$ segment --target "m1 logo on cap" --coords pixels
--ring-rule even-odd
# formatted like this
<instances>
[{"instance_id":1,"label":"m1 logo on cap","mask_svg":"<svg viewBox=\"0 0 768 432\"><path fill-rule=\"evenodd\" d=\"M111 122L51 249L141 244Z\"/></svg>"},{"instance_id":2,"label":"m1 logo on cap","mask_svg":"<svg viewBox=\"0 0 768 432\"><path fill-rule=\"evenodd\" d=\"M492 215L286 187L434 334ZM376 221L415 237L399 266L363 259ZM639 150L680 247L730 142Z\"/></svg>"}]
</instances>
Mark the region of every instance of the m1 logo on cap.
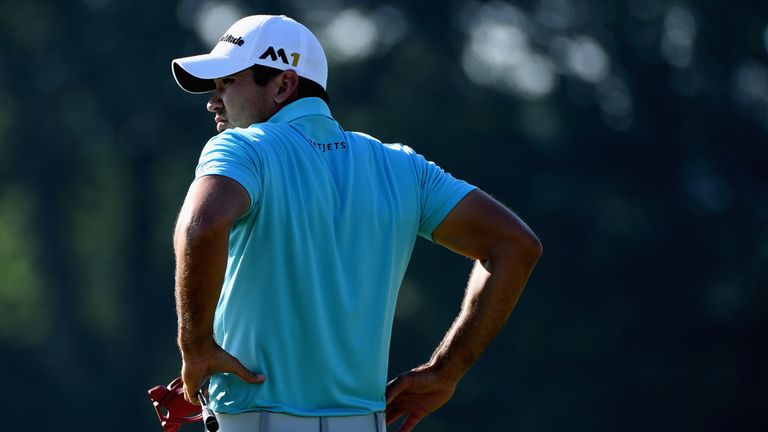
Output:
<instances>
[{"instance_id":1,"label":"m1 logo on cap","mask_svg":"<svg viewBox=\"0 0 768 432\"><path fill-rule=\"evenodd\" d=\"M235 38L234 36L230 34L226 34L220 38L220 41L227 42L240 46L244 45L245 41L240 37Z\"/></svg>"},{"instance_id":2,"label":"m1 logo on cap","mask_svg":"<svg viewBox=\"0 0 768 432\"><path fill-rule=\"evenodd\" d=\"M285 52L283 48L279 48L276 52L273 46L269 46L259 58L260 59L265 59L269 56L272 61L277 61L278 56L282 62L286 64L289 64L294 67L297 67L299 62L300 54L295 52L290 54L293 62L289 63Z\"/></svg>"}]
</instances>

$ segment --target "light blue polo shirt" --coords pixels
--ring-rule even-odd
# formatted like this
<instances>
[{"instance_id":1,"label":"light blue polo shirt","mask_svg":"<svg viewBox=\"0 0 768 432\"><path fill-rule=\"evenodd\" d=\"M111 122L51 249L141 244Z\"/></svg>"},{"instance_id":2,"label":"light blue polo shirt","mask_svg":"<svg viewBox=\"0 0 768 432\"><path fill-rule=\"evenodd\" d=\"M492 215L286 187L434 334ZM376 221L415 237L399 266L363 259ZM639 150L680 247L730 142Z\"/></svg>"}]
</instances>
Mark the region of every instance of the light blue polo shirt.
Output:
<instances>
[{"instance_id":1,"label":"light blue polo shirt","mask_svg":"<svg viewBox=\"0 0 768 432\"><path fill-rule=\"evenodd\" d=\"M247 384L234 375L218 374L210 379L211 407L215 412L230 413L265 410L303 416L339 416L363 414L384 410L389 346L397 295L418 234L428 239L446 215L474 187L455 178L405 145L385 144L365 134L344 131L332 117L328 107L320 98L305 98L287 105L267 122L223 132L210 140L203 150L195 176L220 175L234 179L250 194L250 207L231 229L227 269L215 315L214 332L216 341L249 369L267 375L267 382L257 385Z\"/></svg>"}]
</instances>

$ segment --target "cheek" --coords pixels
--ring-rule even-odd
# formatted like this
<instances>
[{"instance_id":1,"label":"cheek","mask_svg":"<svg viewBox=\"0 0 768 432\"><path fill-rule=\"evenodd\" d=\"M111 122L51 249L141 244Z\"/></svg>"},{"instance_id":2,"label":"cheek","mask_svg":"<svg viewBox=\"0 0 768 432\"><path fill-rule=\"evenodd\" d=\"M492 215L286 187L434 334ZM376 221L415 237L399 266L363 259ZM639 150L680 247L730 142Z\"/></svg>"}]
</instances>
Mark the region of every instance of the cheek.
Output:
<instances>
[{"instance_id":1,"label":"cheek","mask_svg":"<svg viewBox=\"0 0 768 432\"><path fill-rule=\"evenodd\" d=\"M246 127L257 121L263 121L260 108L262 102L259 98L260 95L256 95L245 91L240 93L234 92L224 102L225 109L227 113L228 118L233 125L241 127Z\"/></svg>"},{"instance_id":2,"label":"cheek","mask_svg":"<svg viewBox=\"0 0 768 432\"><path fill-rule=\"evenodd\" d=\"M229 117L238 117L242 115L244 108L247 108L247 104L243 99L241 95L236 92L232 92L228 97L223 99L224 105Z\"/></svg>"},{"instance_id":3,"label":"cheek","mask_svg":"<svg viewBox=\"0 0 768 432\"><path fill-rule=\"evenodd\" d=\"M252 82L248 82L244 80L238 80L227 88L227 93L223 99L224 107L227 112L227 116L232 124L242 127L246 127L253 123L267 120L270 99L266 90L258 87Z\"/></svg>"}]
</instances>

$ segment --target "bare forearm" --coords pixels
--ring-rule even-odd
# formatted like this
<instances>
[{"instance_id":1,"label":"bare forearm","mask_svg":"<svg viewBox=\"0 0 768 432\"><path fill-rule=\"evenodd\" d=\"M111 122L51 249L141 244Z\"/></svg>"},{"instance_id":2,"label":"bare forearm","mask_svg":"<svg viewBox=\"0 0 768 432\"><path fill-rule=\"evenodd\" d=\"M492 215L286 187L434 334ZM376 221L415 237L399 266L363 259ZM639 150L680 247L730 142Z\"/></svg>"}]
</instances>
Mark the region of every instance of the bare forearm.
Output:
<instances>
[{"instance_id":1,"label":"bare forearm","mask_svg":"<svg viewBox=\"0 0 768 432\"><path fill-rule=\"evenodd\" d=\"M432 236L435 242L463 255L477 260L469 281L460 313L427 364L416 367L392 380L387 387L387 422L392 423L402 416L408 415L401 429L409 432L419 421L449 400L461 378L487 347L507 320L519 297L535 264L542 252L542 245L533 232L519 217L481 190L476 189L462 198L434 231Z\"/></svg>"},{"instance_id":2,"label":"bare forearm","mask_svg":"<svg viewBox=\"0 0 768 432\"><path fill-rule=\"evenodd\" d=\"M517 302L535 262L527 262L523 260L494 262L489 260L484 266L477 260L468 283L467 289L460 313L431 358L430 363L435 366L446 379L456 383L479 357L506 322Z\"/></svg>"},{"instance_id":3,"label":"bare forearm","mask_svg":"<svg viewBox=\"0 0 768 432\"><path fill-rule=\"evenodd\" d=\"M249 206L248 194L236 181L223 176L211 175L198 178L191 185L181 210L174 235L174 245L176 260L176 279L175 288L178 323L178 343L182 357L181 373L184 384L185 400L197 404L197 393L211 375L219 372L232 373L249 383L256 384L264 381L266 377L254 375L234 357L216 344L213 335L213 325L215 310L221 291L227 264L229 234L235 220L240 217Z\"/></svg>"},{"instance_id":4,"label":"bare forearm","mask_svg":"<svg viewBox=\"0 0 768 432\"><path fill-rule=\"evenodd\" d=\"M175 288L178 325L178 343L183 355L209 349L213 343L213 321L215 309L220 293L226 266L228 234L226 227L214 228L204 228L180 221L174 236L174 245L176 257L176 281Z\"/></svg>"}]
</instances>

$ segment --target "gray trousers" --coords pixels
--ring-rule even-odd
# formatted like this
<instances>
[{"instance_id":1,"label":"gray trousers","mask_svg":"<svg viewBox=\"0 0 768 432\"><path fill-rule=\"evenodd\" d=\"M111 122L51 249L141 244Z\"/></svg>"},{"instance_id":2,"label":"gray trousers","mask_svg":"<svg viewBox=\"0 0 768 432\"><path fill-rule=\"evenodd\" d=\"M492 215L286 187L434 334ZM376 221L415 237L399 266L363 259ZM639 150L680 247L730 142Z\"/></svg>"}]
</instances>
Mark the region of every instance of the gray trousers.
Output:
<instances>
[{"instance_id":1,"label":"gray trousers","mask_svg":"<svg viewBox=\"0 0 768 432\"><path fill-rule=\"evenodd\" d=\"M380 412L364 415L341 417L301 417L280 413L275 413L264 411L259 411L239 414L216 414L219 425L219 432L386 432L385 414Z\"/></svg>"}]
</instances>

